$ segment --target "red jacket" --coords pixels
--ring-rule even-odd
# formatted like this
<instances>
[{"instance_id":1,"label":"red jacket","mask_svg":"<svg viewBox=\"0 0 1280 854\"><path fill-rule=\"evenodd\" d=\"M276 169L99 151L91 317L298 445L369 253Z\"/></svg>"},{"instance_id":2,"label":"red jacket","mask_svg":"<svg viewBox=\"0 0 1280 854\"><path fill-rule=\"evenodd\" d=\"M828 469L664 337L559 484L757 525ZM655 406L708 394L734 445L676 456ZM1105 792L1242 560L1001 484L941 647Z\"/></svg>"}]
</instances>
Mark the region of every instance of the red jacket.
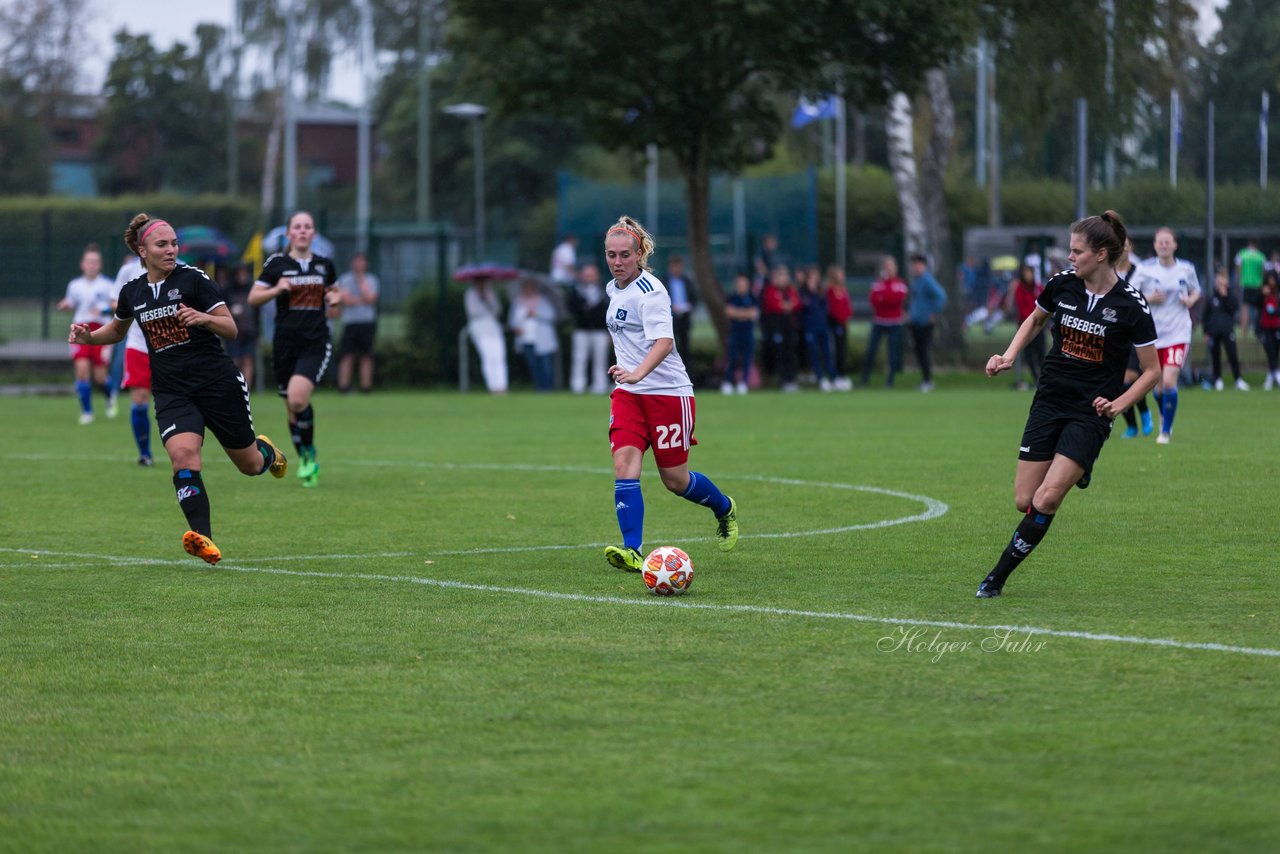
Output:
<instances>
[{"instance_id":1,"label":"red jacket","mask_svg":"<svg viewBox=\"0 0 1280 854\"><path fill-rule=\"evenodd\" d=\"M831 322L842 325L847 324L853 315L853 309L847 288L839 288L829 287L826 292L828 318Z\"/></svg>"},{"instance_id":2,"label":"red jacket","mask_svg":"<svg viewBox=\"0 0 1280 854\"><path fill-rule=\"evenodd\" d=\"M884 325L902 325L905 320L904 307L909 294L909 288L901 278L894 278L878 280L872 284L869 294L869 299L873 315L873 323Z\"/></svg>"},{"instance_id":3,"label":"red jacket","mask_svg":"<svg viewBox=\"0 0 1280 854\"><path fill-rule=\"evenodd\" d=\"M1261 329L1272 330L1280 330L1280 295L1271 294L1264 297L1259 316L1258 322Z\"/></svg>"},{"instance_id":4,"label":"red jacket","mask_svg":"<svg viewBox=\"0 0 1280 854\"><path fill-rule=\"evenodd\" d=\"M791 284L782 289L768 282L761 293L761 314L789 314L797 312L800 306L799 292Z\"/></svg>"}]
</instances>

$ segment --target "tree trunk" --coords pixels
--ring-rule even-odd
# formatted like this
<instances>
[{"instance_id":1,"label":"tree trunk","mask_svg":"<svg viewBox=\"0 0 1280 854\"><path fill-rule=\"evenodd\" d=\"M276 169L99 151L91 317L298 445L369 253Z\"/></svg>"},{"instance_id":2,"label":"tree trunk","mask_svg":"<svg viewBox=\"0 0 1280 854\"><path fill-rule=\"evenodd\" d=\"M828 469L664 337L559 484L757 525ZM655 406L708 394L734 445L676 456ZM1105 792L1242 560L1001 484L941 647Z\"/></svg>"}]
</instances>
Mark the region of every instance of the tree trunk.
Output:
<instances>
[{"instance_id":1,"label":"tree trunk","mask_svg":"<svg viewBox=\"0 0 1280 854\"><path fill-rule=\"evenodd\" d=\"M953 247L945 193L945 178L955 133L955 112L945 73L940 69L933 69L926 74L926 86L932 119L929 141L921 165L921 191L929 240L933 253L932 258L934 274L950 297L938 330L940 346L947 349L962 349L964 341L962 331L962 302L954 273Z\"/></svg>"},{"instance_id":2,"label":"tree trunk","mask_svg":"<svg viewBox=\"0 0 1280 854\"><path fill-rule=\"evenodd\" d=\"M910 99L903 92L897 92L890 99L886 116L886 131L890 166L897 191L901 212L905 254L928 254L929 244L921 197L914 151L913 111Z\"/></svg>"},{"instance_id":3,"label":"tree trunk","mask_svg":"<svg viewBox=\"0 0 1280 854\"><path fill-rule=\"evenodd\" d=\"M727 353L728 322L725 312L725 298L714 267L710 243L710 187L711 179L708 156L710 148L709 131L702 130L699 137L699 143L691 152L687 162L684 156L678 154L677 158L685 181L685 192L688 211L687 237L691 264L699 295L709 314L717 333L720 355Z\"/></svg>"},{"instance_id":4,"label":"tree trunk","mask_svg":"<svg viewBox=\"0 0 1280 854\"><path fill-rule=\"evenodd\" d=\"M265 146L260 201L261 217L265 230L269 230L275 214L277 169L280 153L280 145L283 126L283 89L277 95L277 107L274 111Z\"/></svg>"}]
</instances>

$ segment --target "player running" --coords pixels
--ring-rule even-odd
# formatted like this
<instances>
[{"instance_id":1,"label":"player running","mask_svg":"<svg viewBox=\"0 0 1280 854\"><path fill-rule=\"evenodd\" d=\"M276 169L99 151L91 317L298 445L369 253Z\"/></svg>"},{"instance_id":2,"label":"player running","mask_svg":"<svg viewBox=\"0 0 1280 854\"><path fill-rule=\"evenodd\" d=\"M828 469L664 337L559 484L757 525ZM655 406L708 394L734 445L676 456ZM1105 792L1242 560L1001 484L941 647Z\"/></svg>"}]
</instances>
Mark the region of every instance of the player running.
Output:
<instances>
[{"instance_id":1,"label":"player running","mask_svg":"<svg viewBox=\"0 0 1280 854\"><path fill-rule=\"evenodd\" d=\"M1015 505L1024 516L999 560L977 589L977 598L999 597L1009 576L1042 540L1068 491L1089 473L1110 433L1113 419L1155 385L1161 373L1155 350L1156 333L1150 310L1139 291L1118 278L1113 266L1123 250L1127 230L1114 210L1072 224L1069 259L1073 267L1052 277L1037 300L1034 312L1021 324L1005 353L991 356L985 370L990 378L1012 367L1019 352L1053 317L1053 345L1045 360L1021 440L1015 478ZM1143 373L1127 390L1121 391L1130 351L1135 346Z\"/></svg>"},{"instance_id":2,"label":"player running","mask_svg":"<svg viewBox=\"0 0 1280 854\"><path fill-rule=\"evenodd\" d=\"M221 552L211 539L210 502L202 478L202 449L206 425L241 472L253 476L270 471L276 479L285 476L287 459L265 436L254 436L248 388L218 339L235 338L236 326L218 288L199 269L177 262L178 242L175 230L166 222L141 213L134 217L124 235L127 246L142 259L146 272L121 288L113 321L95 330L87 323L72 323L68 342L83 345L113 344L123 340L135 319L141 327L150 355L151 384L161 438L172 463L177 499L190 527L183 537L184 550L212 565L220 560Z\"/></svg>"},{"instance_id":3,"label":"player running","mask_svg":"<svg viewBox=\"0 0 1280 854\"><path fill-rule=\"evenodd\" d=\"M688 470L689 449L694 443L695 409L693 387L679 353L675 350L671 301L663 283L653 275L647 263L654 250L654 240L636 220L624 215L606 233L605 258L613 278L605 288L609 302L606 324L612 338L617 363L608 369L617 386L611 395L609 435L615 470L615 506L624 544L605 548L605 558L615 568L637 572L642 571L644 504L639 480L645 451L651 446L664 487L691 502L709 507L716 516L718 548L726 552L734 549L739 536L735 501L722 493L706 475Z\"/></svg>"},{"instance_id":4,"label":"player running","mask_svg":"<svg viewBox=\"0 0 1280 854\"><path fill-rule=\"evenodd\" d=\"M72 323L85 325L92 330L100 327L110 319L113 285L112 280L102 275L102 256L95 244L85 247L80 263L81 276L69 282L64 297L58 304L59 309L73 311ZM96 381L107 401L107 416L114 419L117 407L115 390L108 382L107 369L110 358L110 347L87 345L75 345L71 351L74 369L76 393L82 410L78 420L81 425L92 423L94 416L92 404L92 383Z\"/></svg>"},{"instance_id":5,"label":"player running","mask_svg":"<svg viewBox=\"0 0 1280 854\"><path fill-rule=\"evenodd\" d=\"M1157 440L1160 445L1169 443L1178 403L1178 379L1186 359L1192 333L1190 309L1200 298L1201 291L1194 265L1175 256L1177 244L1173 230L1166 227L1156 231L1154 242L1156 258L1142 262L1133 278L1133 283L1150 305L1157 335L1156 345L1161 371L1160 385L1154 394L1161 416L1161 425Z\"/></svg>"},{"instance_id":6,"label":"player running","mask_svg":"<svg viewBox=\"0 0 1280 854\"><path fill-rule=\"evenodd\" d=\"M309 212L299 211L290 216L287 225L289 248L286 253L271 255L249 296L250 305L260 306L275 298L277 310L273 343L273 367L279 395L285 399L292 440L299 454L297 474L305 487L318 485L319 466L314 441L315 417L310 397L322 380L333 354L326 313L341 300L334 263L331 259L312 253L311 246L315 236L314 220Z\"/></svg>"}]
</instances>

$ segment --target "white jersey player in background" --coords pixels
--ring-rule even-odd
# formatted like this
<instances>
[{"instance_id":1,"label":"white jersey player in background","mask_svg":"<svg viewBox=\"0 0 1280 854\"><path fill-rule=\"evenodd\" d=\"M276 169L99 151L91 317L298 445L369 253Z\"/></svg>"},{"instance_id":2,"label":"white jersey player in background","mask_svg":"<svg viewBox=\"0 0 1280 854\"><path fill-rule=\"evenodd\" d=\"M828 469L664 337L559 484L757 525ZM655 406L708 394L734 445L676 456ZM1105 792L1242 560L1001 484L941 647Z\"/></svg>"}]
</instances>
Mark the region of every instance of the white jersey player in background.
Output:
<instances>
[{"instance_id":1,"label":"white jersey player in background","mask_svg":"<svg viewBox=\"0 0 1280 854\"><path fill-rule=\"evenodd\" d=\"M612 339L617 362L608 372L617 385L611 396L609 435L615 470L615 506L623 544L605 548L606 561L618 569L641 572L645 558L642 553L644 504L639 480L645 451L651 447L665 488L693 503L709 507L717 519L717 539L721 552L733 549L739 537L735 503L705 475L688 469L689 448L694 444L695 409L693 387L679 353L675 350L671 301L663 283L653 275L647 263L654 250L654 241L637 220L624 216L608 230L605 241L605 259L613 278L604 288L609 301L606 324Z\"/></svg>"},{"instance_id":2,"label":"white jersey player in background","mask_svg":"<svg viewBox=\"0 0 1280 854\"><path fill-rule=\"evenodd\" d=\"M1143 295L1150 306L1158 337L1156 345L1162 372L1161 380L1154 393L1161 415L1161 426L1157 442L1164 445L1169 442L1178 403L1178 379L1187 358L1192 332L1190 309L1200 298L1201 292L1195 268L1190 262L1176 257L1177 241L1171 228L1160 228L1154 238L1155 258L1143 262L1134 274L1132 283Z\"/></svg>"}]
</instances>

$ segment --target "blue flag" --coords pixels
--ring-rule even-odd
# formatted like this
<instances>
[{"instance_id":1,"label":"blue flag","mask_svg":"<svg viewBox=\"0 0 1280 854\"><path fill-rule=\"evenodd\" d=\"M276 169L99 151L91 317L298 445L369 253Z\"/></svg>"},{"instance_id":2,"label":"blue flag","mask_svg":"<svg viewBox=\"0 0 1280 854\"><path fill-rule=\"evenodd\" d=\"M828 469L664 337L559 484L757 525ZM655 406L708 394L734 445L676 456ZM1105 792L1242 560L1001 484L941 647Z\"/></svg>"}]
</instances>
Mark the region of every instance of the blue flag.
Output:
<instances>
[{"instance_id":1,"label":"blue flag","mask_svg":"<svg viewBox=\"0 0 1280 854\"><path fill-rule=\"evenodd\" d=\"M837 111L837 99L835 95L830 95L816 102L812 102L804 98L800 99L794 112L791 123L794 128L802 127L814 121L835 118Z\"/></svg>"}]
</instances>

